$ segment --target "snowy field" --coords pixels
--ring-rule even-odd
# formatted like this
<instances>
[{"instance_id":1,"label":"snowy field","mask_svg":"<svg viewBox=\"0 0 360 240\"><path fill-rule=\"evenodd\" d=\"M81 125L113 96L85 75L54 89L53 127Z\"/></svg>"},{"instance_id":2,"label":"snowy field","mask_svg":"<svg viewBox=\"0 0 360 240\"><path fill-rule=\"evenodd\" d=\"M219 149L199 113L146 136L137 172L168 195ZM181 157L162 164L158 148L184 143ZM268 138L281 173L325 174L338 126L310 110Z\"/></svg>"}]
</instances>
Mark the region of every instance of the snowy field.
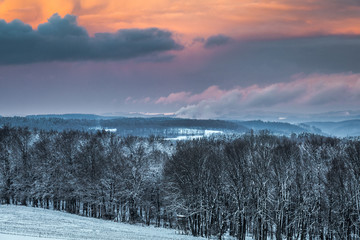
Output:
<instances>
[{"instance_id":1,"label":"snowy field","mask_svg":"<svg viewBox=\"0 0 360 240\"><path fill-rule=\"evenodd\" d=\"M88 240L92 239L101 240L121 240L164 239L200 240L205 238L197 238L189 236L177 234L174 229L167 229L134 225L119 223L97 219L84 217L57 211L21 206L16 206L0 205L0 240L44 240L69 239Z\"/></svg>"}]
</instances>

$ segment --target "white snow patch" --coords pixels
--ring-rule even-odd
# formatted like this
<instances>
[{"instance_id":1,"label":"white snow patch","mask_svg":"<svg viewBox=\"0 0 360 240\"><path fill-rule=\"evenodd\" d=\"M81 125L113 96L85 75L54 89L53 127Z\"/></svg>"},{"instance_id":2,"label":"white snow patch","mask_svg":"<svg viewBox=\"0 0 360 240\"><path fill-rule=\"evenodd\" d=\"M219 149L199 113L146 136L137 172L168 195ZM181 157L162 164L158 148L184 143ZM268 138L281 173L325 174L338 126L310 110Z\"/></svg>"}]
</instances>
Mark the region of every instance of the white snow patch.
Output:
<instances>
[{"instance_id":1,"label":"white snow patch","mask_svg":"<svg viewBox=\"0 0 360 240\"><path fill-rule=\"evenodd\" d=\"M165 140L180 141L188 140L199 139L203 137L203 135L196 135L192 136L180 136L173 138L165 138Z\"/></svg>"},{"instance_id":2,"label":"white snow patch","mask_svg":"<svg viewBox=\"0 0 360 240\"><path fill-rule=\"evenodd\" d=\"M90 129L98 131L100 131L104 130L108 132L117 132L117 129L115 128L108 128L96 127L92 127L94 128L90 128Z\"/></svg>"},{"instance_id":3,"label":"white snow patch","mask_svg":"<svg viewBox=\"0 0 360 240\"><path fill-rule=\"evenodd\" d=\"M209 137L215 135L224 134L224 132L223 131L213 130L206 130L188 129L180 129L179 132L179 134L198 134L196 135L181 135L174 138L165 138L165 140L178 141L190 140L203 138L204 137ZM199 135L202 134L204 135Z\"/></svg>"},{"instance_id":4,"label":"white snow patch","mask_svg":"<svg viewBox=\"0 0 360 240\"><path fill-rule=\"evenodd\" d=\"M24 236L18 235L2 234L0 232L0 239L3 240L57 240L59 239L51 238L35 237Z\"/></svg>"},{"instance_id":5,"label":"white snow patch","mask_svg":"<svg viewBox=\"0 0 360 240\"><path fill-rule=\"evenodd\" d=\"M205 130L205 131L204 135L207 136L209 136L219 134L223 134L224 132L223 131L211 130Z\"/></svg>"},{"instance_id":6,"label":"white snow patch","mask_svg":"<svg viewBox=\"0 0 360 240\"><path fill-rule=\"evenodd\" d=\"M168 239L181 240L200 240L205 238L196 238L191 236L176 234L175 229L169 229L150 227L120 223L93 218L89 218L57 211L38 208L20 206L4 205L0 205L0 240L55 240L62 239L93 240L146 240L144 239L153 240L157 239L162 240Z\"/></svg>"}]
</instances>

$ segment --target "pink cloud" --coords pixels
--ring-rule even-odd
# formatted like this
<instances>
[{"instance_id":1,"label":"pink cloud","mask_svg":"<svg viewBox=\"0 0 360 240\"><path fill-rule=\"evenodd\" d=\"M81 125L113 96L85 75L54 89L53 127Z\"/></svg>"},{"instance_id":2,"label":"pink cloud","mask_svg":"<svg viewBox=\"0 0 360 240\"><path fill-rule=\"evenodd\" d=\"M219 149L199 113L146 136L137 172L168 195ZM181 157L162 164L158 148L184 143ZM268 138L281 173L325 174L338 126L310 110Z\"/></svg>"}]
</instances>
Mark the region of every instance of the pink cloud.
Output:
<instances>
[{"instance_id":1,"label":"pink cloud","mask_svg":"<svg viewBox=\"0 0 360 240\"><path fill-rule=\"evenodd\" d=\"M296 79L290 82L282 83L277 83L266 86L262 86L254 85L246 88L238 87L228 90L222 90L215 86L210 87L200 94L188 94L183 98L177 98L178 102L181 102L186 105L177 111L176 115L180 117L199 118L211 118L232 115L241 115L248 111L269 111L290 112L294 113L299 112L306 112L310 113L341 110L346 109L360 109L360 74L350 74L335 74L327 75L315 74Z\"/></svg>"},{"instance_id":2,"label":"pink cloud","mask_svg":"<svg viewBox=\"0 0 360 240\"><path fill-rule=\"evenodd\" d=\"M185 102L186 100L191 94L190 92L179 92L177 93L172 93L170 94L166 97L161 97L154 102L157 104L169 104L177 102Z\"/></svg>"},{"instance_id":3,"label":"pink cloud","mask_svg":"<svg viewBox=\"0 0 360 240\"><path fill-rule=\"evenodd\" d=\"M221 90L218 86L211 86L199 94L193 94L190 92L183 92L185 91L175 93L171 93L166 97L161 97L154 102L157 104L161 104L182 103L186 103L188 104L195 103L199 102L203 100L220 99L226 92L225 90Z\"/></svg>"}]
</instances>

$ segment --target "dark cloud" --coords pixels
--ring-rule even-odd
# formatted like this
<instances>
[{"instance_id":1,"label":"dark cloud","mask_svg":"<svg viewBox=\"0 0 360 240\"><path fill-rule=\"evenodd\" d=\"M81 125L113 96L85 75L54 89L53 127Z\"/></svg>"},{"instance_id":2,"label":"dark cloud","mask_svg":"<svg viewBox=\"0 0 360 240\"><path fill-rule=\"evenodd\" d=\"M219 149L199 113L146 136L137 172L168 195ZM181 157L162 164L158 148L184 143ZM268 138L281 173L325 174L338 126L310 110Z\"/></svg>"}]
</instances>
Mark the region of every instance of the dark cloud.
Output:
<instances>
[{"instance_id":1,"label":"dark cloud","mask_svg":"<svg viewBox=\"0 0 360 240\"><path fill-rule=\"evenodd\" d=\"M211 48L220 46L228 44L230 42L231 38L227 36L220 34L212 36L211 36L205 40L204 47L207 48Z\"/></svg>"},{"instance_id":2,"label":"dark cloud","mask_svg":"<svg viewBox=\"0 0 360 240\"><path fill-rule=\"evenodd\" d=\"M71 36L78 37L88 37L88 33L87 33L86 29L83 28L77 25L77 21L76 16L72 15L67 15L63 18L61 18L58 14L54 14L48 21L47 23L41 24L38 27L38 31L36 32L40 35L44 36L65 37Z\"/></svg>"},{"instance_id":3,"label":"dark cloud","mask_svg":"<svg viewBox=\"0 0 360 240\"><path fill-rule=\"evenodd\" d=\"M352 36L338 35L336 36L323 36L303 38L288 39L269 42L266 47L257 49L259 52L264 50L263 54L267 54L270 57L282 59L283 61L292 62L302 67L304 71L319 72L324 72L333 71L338 72L353 71L357 72L360 71L360 66L358 63L360 60L360 35Z\"/></svg>"},{"instance_id":4,"label":"dark cloud","mask_svg":"<svg viewBox=\"0 0 360 240\"><path fill-rule=\"evenodd\" d=\"M157 55L172 50L181 50L183 47L174 41L171 32L155 28L141 29L128 29L120 30L115 33L99 33L92 37L89 36L86 29L77 25L76 17L72 15L67 15L62 19L58 14L54 14L47 22L38 26L38 30L34 30L28 25L17 19L7 24L4 20L0 20L0 64L17 64L50 61L65 61L88 60L119 60L152 55Z\"/></svg>"},{"instance_id":5,"label":"dark cloud","mask_svg":"<svg viewBox=\"0 0 360 240\"><path fill-rule=\"evenodd\" d=\"M360 35L349 36L345 35L335 35L331 36L320 36L296 38L266 40L238 41L233 39L231 45L218 51L204 59L204 63L201 68L195 69L193 75L200 79L206 79L206 81L192 81L192 88L198 91L205 87L205 83L209 85L219 85L223 87L230 88L237 85L246 86L256 83L261 84L268 84L283 81L289 81L293 75L318 73L329 74L347 72L360 73ZM188 59L189 65L194 64L195 60Z\"/></svg>"}]
</instances>

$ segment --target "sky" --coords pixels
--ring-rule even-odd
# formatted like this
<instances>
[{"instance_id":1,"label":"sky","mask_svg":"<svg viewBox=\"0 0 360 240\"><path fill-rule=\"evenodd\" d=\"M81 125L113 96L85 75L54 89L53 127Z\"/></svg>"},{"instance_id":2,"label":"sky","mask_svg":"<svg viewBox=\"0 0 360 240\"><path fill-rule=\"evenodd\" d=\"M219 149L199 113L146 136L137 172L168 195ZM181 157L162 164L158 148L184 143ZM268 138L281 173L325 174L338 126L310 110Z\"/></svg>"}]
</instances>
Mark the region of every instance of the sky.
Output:
<instances>
[{"instance_id":1,"label":"sky","mask_svg":"<svg viewBox=\"0 0 360 240\"><path fill-rule=\"evenodd\" d=\"M340 112L347 115L360 112L360 1L356 0L191 0L131 0L0 0L0 115L5 116L41 114L84 113L115 115L130 113L143 113L149 115L160 113L180 117L204 119L212 118L225 119L241 119L252 114L273 114L284 120L287 114L315 114L324 112Z\"/></svg>"}]
</instances>

